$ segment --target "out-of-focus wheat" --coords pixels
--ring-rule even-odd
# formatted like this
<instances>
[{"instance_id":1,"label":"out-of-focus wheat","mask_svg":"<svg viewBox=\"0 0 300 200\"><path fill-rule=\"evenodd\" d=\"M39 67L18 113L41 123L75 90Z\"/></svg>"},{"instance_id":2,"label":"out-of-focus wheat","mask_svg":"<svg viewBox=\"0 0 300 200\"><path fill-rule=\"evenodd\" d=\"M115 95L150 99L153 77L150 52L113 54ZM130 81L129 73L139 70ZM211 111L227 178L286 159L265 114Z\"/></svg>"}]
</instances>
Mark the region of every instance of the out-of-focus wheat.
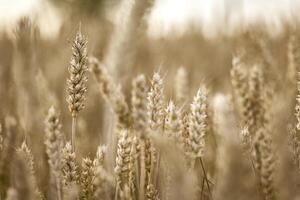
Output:
<instances>
[{"instance_id":1,"label":"out-of-focus wheat","mask_svg":"<svg viewBox=\"0 0 300 200\"><path fill-rule=\"evenodd\" d=\"M120 123L121 128L128 128L131 124L131 118L128 107L127 103L125 102L125 98L123 93L121 92L120 88L117 87L113 81L112 77L110 76L108 72L100 62L94 57L92 57L89 62L92 70L94 74L96 80L99 85L101 93L105 99L112 107L118 118L118 122Z\"/></svg>"},{"instance_id":2,"label":"out-of-focus wheat","mask_svg":"<svg viewBox=\"0 0 300 200\"><path fill-rule=\"evenodd\" d=\"M19 199L18 195L18 191L17 193L16 189L13 188L9 188L7 191L7 195L6 200L18 200Z\"/></svg>"},{"instance_id":3,"label":"out-of-focus wheat","mask_svg":"<svg viewBox=\"0 0 300 200\"><path fill-rule=\"evenodd\" d=\"M19 196L19 199L30 200L35 199L40 197L35 197L34 192L34 187L29 167L26 163L27 162L25 157L24 156L20 156L18 155L14 161L14 170L15 174L14 174L16 182L14 183L15 185L16 190Z\"/></svg>"},{"instance_id":4,"label":"out-of-focus wheat","mask_svg":"<svg viewBox=\"0 0 300 200\"><path fill-rule=\"evenodd\" d=\"M120 137L118 142L117 153L115 171L117 183L117 190L119 191L123 190L126 185L128 185L129 172L130 166L130 154L132 141L129 135L128 136L128 131L124 130L122 130L120 134Z\"/></svg>"},{"instance_id":5,"label":"out-of-focus wheat","mask_svg":"<svg viewBox=\"0 0 300 200\"><path fill-rule=\"evenodd\" d=\"M163 110L164 106L163 85L163 80L160 75L159 73L154 73L154 74L151 81L150 91L148 94L148 113L150 122L150 126L152 130L157 130L163 126L163 117L164 113Z\"/></svg>"},{"instance_id":6,"label":"out-of-focus wheat","mask_svg":"<svg viewBox=\"0 0 300 200\"><path fill-rule=\"evenodd\" d=\"M170 138L177 142L179 142L181 135L182 128L181 115L180 111L178 109L173 102L174 101L170 101L166 109L165 114L166 112L165 123L165 134Z\"/></svg>"},{"instance_id":7,"label":"out-of-focus wheat","mask_svg":"<svg viewBox=\"0 0 300 200\"><path fill-rule=\"evenodd\" d=\"M56 189L57 195L58 200L62 200L62 196L61 169L61 162L62 156L61 151L63 143L61 130L62 126L60 123L59 115L58 114L54 107L51 107L48 111L48 113L45 122L45 140L46 150L48 157L48 161L50 168L51 172L51 176L52 176L55 182Z\"/></svg>"},{"instance_id":8,"label":"out-of-focus wheat","mask_svg":"<svg viewBox=\"0 0 300 200\"><path fill-rule=\"evenodd\" d=\"M9 186L11 181L10 180L9 175L11 172L11 164L13 160L15 152L15 151L14 147L17 141L17 123L15 118L8 115L5 119L6 137L4 141L2 153L1 151L0 173L0 186L1 193L5 193L5 192Z\"/></svg>"},{"instance_id":9,"label":"out-of-focus wheat","mask_svg":"<svg viewBox=\"0 0 300 200\"><path fill-rule=\"evenodd\" d=\"M182 67L179 67L176 72L174 90L175 88L175 96L176 102L178 102L180 104L184 103L188 98L189 96L189 91L188 74L186 68Z\"/></svg>"},{"instance_id":10,"label":"out-of-focus wheat","mask_svg":"<svg viewBox=\"0 0 300 200\"><path fill-rule=\"evenodd\" d=\"M203 156L204 152L205 144L205 136L207 132L206 128L207 124L207 89L204 87L199 89L191 105L191 112L189 120L189 133L188 140L189 156L190 156L192 160L194 160Z\"/></svg>"},{"instance_id":11,"label":"out-of-focus wheat","mask_svg":"<svg viewBox=\"0 0 300 200\"><path fill-rule=\"evenodd\" d=\"M145 138L149 131L148 127L149 119L148 121L147 108L147 94L148 90L145 76L144 75L140 75L134 79L133 82L132 96L131 100L132 106L132 114L134 123L134 127L137 135L141 138Z\"/></svg>"},{"instance_id":12,"label":"out-of-focus wheat","mask_svg":"<svg viewBox=\"0 0 300 200\"><path fill-rule=\"evenodd\" d=\"M34 164L34 158L31 151L28 147L25 141L24 141L21 146L21 147L16 150L19 156L22 156L22 160L23 159L27 162L25 162L29 171L29 175L30 181L32 184L34 188L35 194L34 198L44 199L42 198L44 198L39 188L38 187L36 178L36 174Z\"/></svg>"},{"instance_id":13,"label":"out-of-focus wheat","mask_svg":"<svg viewBox=\"0 0 300 200\"><path fill-rule=\"evenodd\" d=\"M272 146L268 133L265 133L261 131L266 131L266 129L259 129L256 137L257 137L253 145L254 159L255 168L256 168L262 193L264 197L265 200L269 200L276 199L276 197L274 185L274 172L275 162L273 153Z\"/></svg>"},{"instance_id":14,"label":"out-of-focus wheat","mask_svg":"<svg viewBox=\"0 0 300 200\"><path fill-rule=\"evenodd\" d=\"M80 180L81 192L80 199L87 200L93 198L94 194L94 188L92 183L93 183L95 176L95 172L93 166L93 161L88 157L84 158L83 157L81 168L82 166Z\"/></svg>"}]
</instances>

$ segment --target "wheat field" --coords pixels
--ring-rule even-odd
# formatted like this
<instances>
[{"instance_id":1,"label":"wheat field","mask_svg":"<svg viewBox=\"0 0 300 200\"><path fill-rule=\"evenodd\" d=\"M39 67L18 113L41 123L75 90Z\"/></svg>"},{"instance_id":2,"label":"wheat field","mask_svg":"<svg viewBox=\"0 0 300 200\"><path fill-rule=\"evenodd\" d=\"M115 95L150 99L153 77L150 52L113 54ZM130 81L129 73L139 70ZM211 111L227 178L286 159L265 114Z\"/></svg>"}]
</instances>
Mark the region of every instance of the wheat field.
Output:
<instances>
[{"instance_id":1,"label":"wheat field","mask_svg":"<svg viewBox=\"0 0 300 200\"><path fill-rule=\"evenodd\" d=\"M261 24L252 25L235 32L230 36L220 36L208 39L192 28L179 35L159 37L149 37L147 19L151 17L154 1L141 0L99 1L66 1L50 0L51 5L64 12L59 31L55 37L45 38L36 17L21 16L10 30L0 31L0 200L176 200L300 200L300 32L297 24L285 23L281 32L276 37L268 33Z\"/></svg>"}]
</instances>

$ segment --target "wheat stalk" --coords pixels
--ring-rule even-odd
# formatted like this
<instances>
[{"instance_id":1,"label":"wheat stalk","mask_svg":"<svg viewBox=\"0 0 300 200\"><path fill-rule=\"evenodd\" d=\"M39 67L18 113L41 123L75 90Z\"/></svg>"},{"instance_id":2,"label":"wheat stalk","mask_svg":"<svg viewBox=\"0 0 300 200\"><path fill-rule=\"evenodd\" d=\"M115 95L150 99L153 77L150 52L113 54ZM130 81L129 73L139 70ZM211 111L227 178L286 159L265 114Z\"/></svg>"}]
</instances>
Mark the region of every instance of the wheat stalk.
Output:
<instances>
[{"instance_id":1,"label":"wheat stalk","mask_svg":"<svg viewBox=\"0 0 300 200\"><path fill-rule=\"evenodd\" d=\"M0 152L2 152L3 148L3 144L4 146L3 141L3 135L1 134L3 134L2 130L3 132L1 122L0 124Z\"/></svg>"}]
</instances>

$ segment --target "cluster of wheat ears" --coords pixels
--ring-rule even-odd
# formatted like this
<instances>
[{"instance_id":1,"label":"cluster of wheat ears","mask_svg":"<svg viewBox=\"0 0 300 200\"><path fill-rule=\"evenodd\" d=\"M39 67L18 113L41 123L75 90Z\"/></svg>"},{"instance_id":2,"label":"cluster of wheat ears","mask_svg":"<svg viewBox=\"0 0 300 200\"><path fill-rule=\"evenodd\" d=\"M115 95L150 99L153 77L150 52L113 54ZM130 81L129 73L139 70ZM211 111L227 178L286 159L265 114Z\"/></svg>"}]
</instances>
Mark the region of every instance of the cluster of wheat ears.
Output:
<instances>
[{"instance_id":1,"label":"cluster of wheat ears","mask_svg":"<svg viewBox=\"0 0 300 200\"><path fill-rule=\"evenodd\" d=\"M222 104L213 110L213 95L204 82L200 86L191 103L187 103L189 90L188 79L188 71L183 67L178 69L174 83L174 100L167 100L164 93L164 78L159 72L155 72L149 82L143 73L133 79L130 100L126 98L118 82L110 74L105 65L95 57L87 55L87 39L79 28L72 45L72 56L68 67L67 90L66 100L72 121L69 134L63 134L58 106L51 106L44 121L44 147L49 165L42 172L48 175L49 183L46 190L39 183L36 171L36 161L26 139L20 144L17 139L18 120L8 115L2 125L0 141L0 199L15 200L55 199L60 200L92 200L105 199L126 200L227 199L262 199L267 200L300 198L299 194L300 154L300 76L296 69L300 63L296 37L291 36L288 50L290 70L292 68L291 85L295 92L295 120L289 123L286 136L288 144L274 145L272 106L276 100L272 83L273 73L267 68L270 64L267 58L259 56L263 48L239 49L234 53L231 74L232 90L230 95L221 97ZM103 98L111 111L106 115L112 115L110 123L112 131L103 134L116 139L107 144L100 144L96 153L81 159L76 155L80 152L78 134L78 121L81 112L85 107L85 98L88 87L87 81L89 75L93 75ZM111 165L110 160L114 161Z\"/></svg>"}]
</instances>

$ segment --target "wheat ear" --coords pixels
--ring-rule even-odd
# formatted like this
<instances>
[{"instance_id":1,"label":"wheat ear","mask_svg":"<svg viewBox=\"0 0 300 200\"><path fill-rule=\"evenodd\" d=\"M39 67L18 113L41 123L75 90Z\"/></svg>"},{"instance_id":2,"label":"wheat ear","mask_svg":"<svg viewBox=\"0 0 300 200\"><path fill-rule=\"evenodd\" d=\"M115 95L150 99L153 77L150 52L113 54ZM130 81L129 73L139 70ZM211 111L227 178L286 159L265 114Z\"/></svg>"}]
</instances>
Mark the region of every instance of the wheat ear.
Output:
<instances>
[{"instance_id":1,"label":"wheat ear","mask_svg":"<svg viewBox=\"0 0 300 200\"><path fill-rule=\"evenodd\" d=\"M11 187L10 188L9 187L7 191L7 195L5 199L6 200L19 200L18 193L16 189Z\"/></svg>"},{"instance_id":2,"label":"wheat ear","mask_svg":"<svg viewBox=\"0 0 300 200\"><path fill-rule=\"evenodd\" d=\"M79 169L78 165L76 161L76 155L74 151L72 149L71 143L69 142L67 142L62 150L62 175L64 186L67 186L75 184L79 182Z\"/></svg>"},{"instance_id":3,"label":"wheat ear","mask_svg":"<svg viewBox=\"0 0 300 200\"><path fill-rule=\"evenodd\" d=\"M72 118L72 131L71 142L73 150L75 150L76 124L78 114L84 107L85 94L87 90L86 84L87 80L87 76L86 74L88 69L87 64L87 42L86 38L82 34L80 29L77 33L72 45L72 55L69 68L68 68L70 75L67 81L67 90L68 94L67 99L69 111L71 112Z\"/></svg>"},{"instance_id":4,"label":"wheat ear","mask_svg":"<svg viewBox=\"0 0 300 200\"><path fill-rule=\"evenodd\" d=\"M117 184L116 191L116 199L118 195L118 192L124 189L125 185L128 185L129 176L130 160L130 156L132 140L131 139L128 135L128 131L126 130L121 130L120 137L118 141L117 151L116 164L114 171L115 171Z\"/></svg>"},{"instance_id":5,"label":"wheat ear","mask_svg":"<svg viewBox=\"0 0 300 200\"><path fill-rule=\"evenodd\" d=\"M148 90L145 76L143 75L139 75L133 80L132 93L131 104L132 102L132 113L134 124L134 128L136 133L139 138L145 138L149 130L148 129L148 121L149 123L147 112L147 94Z\"/></svg>"},{"instance_id":6,"label":"wheat ear","mask_svg":"<svg viewBox=\"0 0 300 200\"><path fill-rule=\"evenodd\" d=\"M87 157L82 160L81 173L80 179L81 191L81 195L80 195L82 200L87 200L91 199L94 195L94 191L93 184L92 184L94 180L95 175L94 172L93 164L92 160L88 157Z\"/></svg>"},{"instance_id":7,"label":"wheat ear","mask_svg":"<svg viewBox=\"0 0 300 200\"><path fill-rule=\"evenodd\" d=\"M269 138L269 133L265 132L268 130L262 128L257 131L255 140L253 145L254 147L253 149L254 165L259 178L259 181L262 194L265 200L275 200L276 198L274 186L274 176L275 162L272 147L272 142L270 136Z\"/></svg>"},{"instance_id":8,"label":"wheat ear","mask_svg":"<svg viewBox=\"0 0 300 200\"><path fill-rule=\"evenodd\" d=\"M93 161L93 165L95 168L99 166L104 166L104 162L107 149L107 146L105 145L101 145L99 146L98 146L96 154L96 156Z\"/></svg>"},{"instance_id":9,"label":"wheat ear","mask_svg":"<svg viewBox=\"0 0 300 200\"><path fill-rule=\"evenodd\" d=\"M55 180L57 193L57 199L60 200L62 199L61 177L61 151L63 143L62 136L61 128L62 126L60 123L59 116L54 107L51 107L48 111L48 113L45 122L45 138L46 152L48 156L48 162L50 167L51 173Z\"/></svg>"},{"instance_id":10,"label":"wheat ear","mask_svg":"<svg viewBox=\"0 0 300 200\"><path fill-rule=\"evenodd\" d=\"M180 137L182 129L181 113L180 112L172 101L170 101L166 109L165 114L166 112L165 123L165 127L164 131L167 136L168 137L175 141L179 144Z\"/></svg>"},{"instance_id":11,"label":"wheat ear","mask_svg":"<svg viewBox=\"0 0 300 200\"><path fill-rule=\"evenodd\" d=\"M29 170L31 182L32 182L35 192L35 198L44 199L43 195L38 186L35 174L36 174L34 167L34 158L31 151L27 145L25 141L24 141L21 146L21 147L17 149L17 152L19 156L23 156L26 162L26 164Z\"/></svg>"},{"instance_id":12,"label":"wheat ear","mask_svg":"<svg viewBox=\"0 0 300 200\"><path fill-rule=\"evenodd\" d=\"M150 126L152 130L157 130L163 126L163 110L164 106L163 99L163 81L159 73L154 73L153 78L152 76L150 91L148 94L148 113L150 122Z\"/></svg>"},{"instance_id":13,"label":"wheat ear","mask_svg":"<svg viewBox=\"0 0 300 200\"><path fill-rule=\"evenodd\" d=\"M89 59L89 64L96 80L100 87L100 91L105 100L110 104L116 114L118 118L118 125L122 128L129 128L131 125L131 117L127 103L126 103L124 95L121 90L120 87L116 86L112 78L109 74L106 68L99 62L97 58L93 57Z\"/></svg>"},{"instance_id":14,"label":"wheat ear","mask_svg":"<svg viewBox=\"0 0 300 200\"><path fill-rule=\"evenodd\" d=\"M19 196L19 198L24 200L31 200L36 198L34 194L34 186L32 180L32 178L30 174L30 170L28 164L26 163L27 161L25 157L19 154L20 155L17 155L14 161L14 172L15 180L17 180L15 183L15 187L17 191L18 195L23 195L21 196L23 197Z\"/></svg>"},{"instance_id":15,"label":"wheat ear","mask_svg":"<svg viewBox=\"0 0 300 200\"><path fill-rule=\"evenodd\" d=\"M195 160L196 158L200 158L203 156L205 145L205 138L207 130L206 131L207 123L207 89L204 87L199 89L191 105L191 112L189 120L189 135L188 139L189 153L191 159Z\"/></svg>"}]
</instances>

